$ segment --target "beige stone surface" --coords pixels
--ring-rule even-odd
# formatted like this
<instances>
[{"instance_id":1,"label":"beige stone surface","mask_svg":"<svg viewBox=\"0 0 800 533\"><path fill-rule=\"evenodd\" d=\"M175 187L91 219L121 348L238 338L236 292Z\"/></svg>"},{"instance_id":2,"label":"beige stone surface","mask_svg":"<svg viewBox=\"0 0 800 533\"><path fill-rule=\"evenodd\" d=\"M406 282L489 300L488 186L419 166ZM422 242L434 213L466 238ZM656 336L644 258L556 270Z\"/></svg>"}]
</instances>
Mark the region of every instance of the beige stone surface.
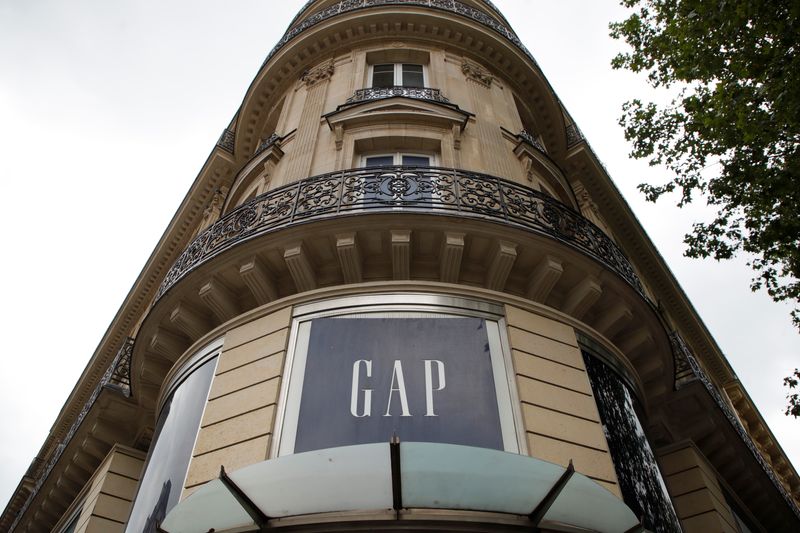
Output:
<instances>
[{"instance_id":1,"label":"beige stone surface","mask_svg":"<svg viewBox=\"0 0 800 533\"><path fill-rule=\"evenodd\" d=\"M548 318L521 309L507 304L506 309L506 317L508 325L558 341L562 343L570 345L577 348L577 342L575 333L572 327Z\"/></svg>"},{"instance_id":2,"label":"beige stone surface","mask_svg":"<svg viewBox=\"0 0 800 533\"><path fill-rule=\"evenodd\" d=\"M289 326L291 318L291 308L287 307L236 328L226 333L224 347L225 350L230 350L240 345L270 334L278 330Z\"/></svg>"},{"instance_id":3,"label":"beige stone surface","mask_svg":"<svg viewBox=\"0 0 800 533\"><path fill-rule=\"evenodd\" d=\"M280 378L273 378L268 380L215 399L208 402L203 418L201 426L204 427L236 416L277 402L280 383Z\"/></svg>"},{"instance_id":4,"label":"beige stone surface","mask_svg":"<svg viewBox=\"0 0 800 533\"><path fill-rule=\"evenodd\" d=\"M717 513L711 512L695 516L682 520L682 524L684 528L684 533L739 533L738 530L723 520Z\"/></svg>"},{"instance_id":5,"label":"beige stone surface","mask_svg":"<svg viewBox=\"0 0 800 533\"><path fill-rule=\"evenodd\" d=\"M603 451L607 449L607 444L600 424L524 403L523 408L523 416L527 431L559 440L573 443Z\"/></svg>"},{"instance_id":6,"label":"beige stone surface","mask_svg":"<svg viewBox=\"0 0 800 533\"><path fill-rule=\"evenodd\" d=\"M578 348L514 327L509 327L509 340L513 348L530 354L539 356L574 368L583 370L585 368L580 350Z\"/></svg>"},{"instance_id":7,"label":"beige stone surface","mask_svg":"<svg viewBox=\"0 0 800 533\"><path fill-rule=\"evenodd\" d=\"M285 350L288 333L288 329L284 328L231 349L222 352L216 372L220 374L267 356Z\"/></svg>"},{"instance_id":8,"label":"beige stone surface","mask_svg":"<svg viewBox=\"0 0 800 533\"><path fill-rule=\"evenodd\" d=\"M143 459L129 455L124 451L120 451L112 456L108 470L115 473L135 479L139 479L143 468Z\"/></svg>"},{"instance_id":9,"label":"beige stone surface","mask_svg":"<svg viewBox=\"0 0 800 533\"><path fill-rule=\"evenodd\" d=\"M225 373L215 376L213 381L209 398L214 399L227 394L249 387L253 385L279 376L282 370L283 362L283 352L269 356L247 364Z\"/></svg>"},{"instance_id":10,"label":"beige stone surface","mask_svg":"<svg viewBox=\"0 0 800 533\"><path fill-rule=\"evenodd\" d=\"M519 398L522 402L566 413L596 422L600 422L599 414L593 396L577 392L523 376L518 376L517 381Z\"/></svg>"},{"instance_id":11,"label":"beige stone surface","mask_svg":"<svg viewBox=\"0 0 800 533\"><path fill-rule=\"evenodd\" d=\"M94 506L93 515L115 521L120 522L127 520L131 507L131 501L102 493L99 494Z\"/></svg>"},{"instance_id":12,"label":"beige stone surface","mask_svg":"<svg viewBox=\"0 0 800 533\"><path fill-rule=\"evenodd\" d=\"M120 522L117 522L99 517L94 517L91 521L81 533L120 533L124 532L124 524ZM78 533L77 528L75 533Z\"/></svg>"},{"instance_id":13,"label":"beige stone surface","mask_svg":"<svg viewBox=\"0 0 800 533\"><path fill-rule=\"evenodd\" d=\"M565 466L572 460L576 471L594 479L616 486L617 479L612 460L608 452L588 448L575 444L553 439L539 435L528 434L528 440L529 452L534 456L543 460Z\"/></svg>"},{"instance_id":14,"label":"beige stone surface","mask_svg":"<svg viewBox=\"0 0 800 533\"><path fill-rule=\"evenodd\" d=\"M128 517L137 487L144 461L144 456L141 452L118 446L111 450L95 473L89 484L90 488L84 498L81 514L74 533L85 533L90 531L105 532L122 531L122 524Z\"/></svg>"},{"instance_id":15,"label":"beige stone surface","mask_svg":"<svg viewBox=\"0 0 800 533\"><path fill-rule=\"evenodd\" d=\"M703 489L711 491L718 500L724 501L724 497L718 484L714 478L709 476L698 467L696 467L667 477L667 483L673 498Z\"/></svg>"},{"instance_id":16,"label":"beige stone surface","mask_svg":"<svg viewBox=\"0 0 800 533\"><path fill-rule=\"evenodd\" d=\"M588 377L584 371L516 350L513 350L513 358L517 373L541 381L586 394L591 394L591 388Z\"/></svg>"},{"instance_id":17,"label":"beige stone surface","mask_svg":"<svg viewBox=\"0 0 800 533\"><path fill-rule=\"evenodd\" d=\"M737 531L735 520L718 481L716 472L699 450L687 441L659 454L659 460L668 490L673 499L676 511L687 533L711 531Z\"/></svg>"},{"instance_id":18,"label":"beige stone surface","mask_svg":"<svg viewBox=\"0 0 800 533\"><path fill-rule=\"evenodd\" d=\"M132 500L136 492L138 485L138 481L110 472L106 476L105 482L102 485L102 491L109 495Z\"/></svg>"},{"instance_id":19,"label":"beige stone surface","mask_svg":"<svg viewBox=\"0 0 800 533\"><path fill-rule=\"evenodd\" d=\"M258 438L202 455L196 456L192 459L188 473L186 483L187 488L204 483L219 476L220 466L225 466L226 470L233 471L248 465L266 460L270 438L266 435Z\"/></svg>"},{"instance_id":20,"label":"beige stone surface","mask_svg":"<svg viewBox=\"0 0 800 533\"><path fill-rule=\"evenodd\" d=\"M230 446L234 444L268 434L271 428L275 407L269 406L205 427L200 430L194 450L195 456Z\"/></svg>"},{"instance_id":21,"label":"beige stone surface","mask_svg":"<svg viewBox=\"0 0 800 533\"><path fill-rule=\"evenodd\" d=\"M698 490L675 498L673 502L679 517L688 517L698 515L712 511L717 512L723 506L727 506L727 504L716 499L712 492L707 490Z\"/></svg>"}]
</instances>

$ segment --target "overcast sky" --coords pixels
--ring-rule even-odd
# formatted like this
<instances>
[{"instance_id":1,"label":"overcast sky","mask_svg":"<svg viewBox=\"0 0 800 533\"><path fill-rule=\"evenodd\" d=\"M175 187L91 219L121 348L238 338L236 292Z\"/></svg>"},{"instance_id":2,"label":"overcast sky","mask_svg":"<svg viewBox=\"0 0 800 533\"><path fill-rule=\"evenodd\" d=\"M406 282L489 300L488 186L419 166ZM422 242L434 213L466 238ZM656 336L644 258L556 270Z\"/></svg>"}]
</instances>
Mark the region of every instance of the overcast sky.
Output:
<instances>
[{"instance_id":1,"label":"overcast sky","mask_svg":"<svg viewBox=\"0 0 800 533\"><path fill-rule=\"evenodd\" d=\"M0 155L3 190L0 322L5 360L0 379L0 506L5 504L43 442L52 423L139 272L225 126L229 123L260 64L305 0L158 0L0 0ZM608 38L608 22L625 16L615 0L495 0L532 53L667 261L795 465L800 464L800 422L782 416L785 393L781 379L800 363L800 337L790 325L789 307L775 304L765 295L749 292L750 273L743 259L721 264L682 258L682 237L694 218L710 214L701 206L678 210L669 201L647 205L635 188L640 182L664 180L663 172L627 158L629 150L617 122L623 100L650 94L641 77L610 70L609 61L621 45Z\"/></svg>"}]
</instances>

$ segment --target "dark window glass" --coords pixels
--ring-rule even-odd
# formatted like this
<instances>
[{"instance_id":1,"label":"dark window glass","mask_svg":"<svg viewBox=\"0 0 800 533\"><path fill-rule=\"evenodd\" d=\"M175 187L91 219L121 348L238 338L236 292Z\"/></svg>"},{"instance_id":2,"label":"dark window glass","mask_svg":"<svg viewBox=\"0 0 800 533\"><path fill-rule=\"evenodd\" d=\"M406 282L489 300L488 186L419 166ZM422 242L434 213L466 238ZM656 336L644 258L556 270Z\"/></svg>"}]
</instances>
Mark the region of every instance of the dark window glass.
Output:
<instances>
[{"instance_id":1,"label":"dark window glass","mask_svg":"<svg viewBox=\"0 0 800 533\"><path fill-rule=\"evenodd\" d=\"M643 525L650 531L657 533L681 533L682 530L653 453L634 408L633 399L626 385L616 372L585 351L583 356L597 404L604 431L617 475L624 501L638 517L642 517Z\"/></svg>"},{"instance_id":2,"label":"dark window glass","mask_svg":"<svg viewBox=\"0 0 800 533\"><path fill-rule=\"evenodd\" d=\"M372 156L366 158L366 166L369 167L380 166L380 167L393 165L393 156L389 155L390 156Z\"/></svg>"},{"instance_id":3,"label":"dark window glass","mask_svg":"<svg viewBox=\"0 0 800 533\"><path fill-rule=\"evenodd\" d=\"M402 64L402 72L403 76L402 85L406 87L420 88L424 87L423 69L422 65L406 64Z\"/></svg>"},{"instance_id":4,"label":"dark window glass","mask_svg":"<svg viewBox=\"0 0 800 533\"><path fill-rule=\"evenodd\" d=\"M374 65L373 70L373 75L372 86L376 88L386 88L393 87L395 84L394 80L395 64L381 64L379 65Z\"/></svg>"},{"instance_id":5,"label":"dark window glass","mask_svg":"<svg viewBox=\"0 0 800 533\"><path fill-rule=\"evenodd\" d=\"M465 317L377 318L315 318L311 325L294 452L358 444L388 442L394 434L404 441L447 443L504 450L486 323L485 319Z\"/></svg>"},{"instance_id":6,"label":"dark window glass","mask_svg":"<svg viewBox=\"0 0 800 533\"><path fill-rule=\"evenodd\" d=\"M162 522L167 514L178 502L188 468L200 421L207 398L215 366L216 356L193 372L175 390L165 404L160 415L140 485L125 533L156 533L156 522Z\"/></svg>"},{"instance_id":7,"label":"dark window glass","mask_svg":"<svg viewBox=\"0 0 800 533\"><path fill-rule=\"evenodd\" d=\"M430 157L424 156L402 155L402 165L411 166L417 166L426 167L430 165Z\"/></svg>"}]
</instances>

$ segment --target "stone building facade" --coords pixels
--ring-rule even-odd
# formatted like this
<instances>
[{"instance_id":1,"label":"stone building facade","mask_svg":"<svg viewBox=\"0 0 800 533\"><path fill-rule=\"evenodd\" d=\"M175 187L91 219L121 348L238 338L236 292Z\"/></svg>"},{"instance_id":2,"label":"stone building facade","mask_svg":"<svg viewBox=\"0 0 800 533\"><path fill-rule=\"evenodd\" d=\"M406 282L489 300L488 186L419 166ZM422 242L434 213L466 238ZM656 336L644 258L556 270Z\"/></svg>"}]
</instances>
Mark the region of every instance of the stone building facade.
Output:
<instances>
[{"instance_id":1,"label":"stone building facade","mask_svg":"<svg viewBox=\"0 0 800 533\"><path fill-rule=\"evenodd\" d=\"M0 518L1 530L20 532L256 531L272 527L292 531L584 531L787 532L800 530L800 480L714 341L536 63L497 8L485 0L313 0L306 4L268 57L102 340L40 452Z\"/></svg>"}]
</instances>

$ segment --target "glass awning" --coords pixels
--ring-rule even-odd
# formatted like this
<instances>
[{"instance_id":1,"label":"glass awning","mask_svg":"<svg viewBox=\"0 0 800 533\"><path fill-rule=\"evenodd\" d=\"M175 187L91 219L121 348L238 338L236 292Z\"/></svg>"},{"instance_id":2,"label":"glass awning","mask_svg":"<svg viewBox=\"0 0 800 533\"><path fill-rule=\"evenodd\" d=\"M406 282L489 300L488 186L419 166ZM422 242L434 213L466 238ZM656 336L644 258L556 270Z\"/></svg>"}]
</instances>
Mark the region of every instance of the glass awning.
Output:
<instances>
[{"instance_id":1,"label":"glass awning","mask_svg":"<svg viewBox=\"0 0 800 533\"><path fill-rule=\"evenodd\" d=\"M209 482L171 510L160 529L168 533L197 533L233 531L258 531L274 519L332 512L425 509L493 512L530 517L532 527L558 528L557 524L602 533L619 533L642 530L633 512L616 496L600 485L568 468L530 457L487 449L432 443L389 443L349 446L296 454L258 463L228 474L222 470L220 478Z\"/></svg>"}]
</instances>

